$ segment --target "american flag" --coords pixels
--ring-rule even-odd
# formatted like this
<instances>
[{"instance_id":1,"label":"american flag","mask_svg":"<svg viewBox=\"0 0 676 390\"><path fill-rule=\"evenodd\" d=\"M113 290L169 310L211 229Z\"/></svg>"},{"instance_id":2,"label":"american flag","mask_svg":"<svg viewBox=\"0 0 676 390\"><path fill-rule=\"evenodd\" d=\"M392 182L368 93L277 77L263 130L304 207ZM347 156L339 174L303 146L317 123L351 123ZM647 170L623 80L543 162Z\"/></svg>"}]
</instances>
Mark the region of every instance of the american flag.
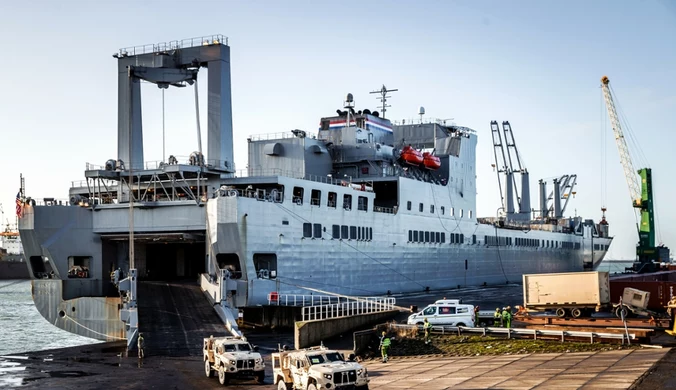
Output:
<instances>
[{"instance_id":1,"label":"american flag","mask_svg":"<svg viewBox=\"0 0 676 390\"><path fill-rule=\"evenodd\" d=\"M22 217L23 209L23 203L21 199L21 190L18 191L16 198L16 214L18 218L21 218Z\"/></svg>"}]
</instances>

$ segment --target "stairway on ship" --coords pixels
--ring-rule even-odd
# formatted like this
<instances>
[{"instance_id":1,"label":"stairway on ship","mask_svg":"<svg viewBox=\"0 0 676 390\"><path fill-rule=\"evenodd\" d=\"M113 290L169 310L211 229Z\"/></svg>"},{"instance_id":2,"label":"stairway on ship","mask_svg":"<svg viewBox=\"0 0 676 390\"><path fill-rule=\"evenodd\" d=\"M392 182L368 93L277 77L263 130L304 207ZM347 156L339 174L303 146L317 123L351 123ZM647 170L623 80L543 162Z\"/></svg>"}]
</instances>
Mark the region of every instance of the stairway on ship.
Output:
<instances>
[{"instance_id":1,"label":"stairway on ship","mask_svg":"<svg viewBox=\"0 0 676 390\"><path fill-rule=\"evenodd\" d=\"M143 334L145 341L145 356L159 355L166 356L202 356L203 338L213 335L216 337L230 334L201 290L198 284L193 281L170 282L152 281L139 281L137 286L138 296L137 300L139 315L139 331Z\"/></svg>"}]
</instances>

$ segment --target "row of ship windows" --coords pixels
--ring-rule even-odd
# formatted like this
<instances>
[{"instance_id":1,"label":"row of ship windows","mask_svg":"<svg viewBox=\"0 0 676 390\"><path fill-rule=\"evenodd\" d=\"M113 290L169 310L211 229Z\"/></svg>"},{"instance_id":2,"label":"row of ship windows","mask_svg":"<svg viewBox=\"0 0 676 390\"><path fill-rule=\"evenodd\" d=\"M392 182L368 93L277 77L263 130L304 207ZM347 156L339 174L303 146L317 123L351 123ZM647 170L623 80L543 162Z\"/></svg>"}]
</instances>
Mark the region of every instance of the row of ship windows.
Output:
<instances>
[{"instance_id":1,"label":"row of ship windows","mask_svg":"<svg viewBox=\"0 0 676 390\"><path fill-rule=\"evenodd\" d=\"M594 244L594 250L603 250L607 251L609 249L609 245L599 244Z\"/></svg>"},{"instance_id":2,"label":"row of ship windows","mask_svg":"<svg viewBox=\"0 0 676 390\"><path fill-rule=\"evenodd\" d=\"M362 227L342 225L332 225L332 238L339 239L345 239L365 241L372 241L372 227ZM321 238L325 228L323 229L321 224L303 223L303 238Z\"/></svg>"},{"instance_id":3,"label":"row of ship windows","mask_svg":"<svg viewBox=\"0 0 676 390\"><path fill-rule=\"evenodd\" d=\"M429 208L429 212L433 214L434 212L435 214L435 205L431 204ZM419 207L418 208L419 212L424 212L424 205L423 203L419 203ZM412 209L412 202L408 200L407 205L407 210L411 211ZM459 209L459 218L463 218L464 216L464 211L463 209ZM440 206L440 211L441 215L445 215L445 208L444 206ZM448 214L454 218L455 214L454 208L450 208L450 213ZM472 216L472 210L468 210L468 216L471 220Z\"/></svg>"},{"instance_id":4,"label":"row of ship windows","mask_svg":"<svg viewBox=\"0 0 676 390\"><path fill-rule=\"evenodd\" d=\"M408 242L429 243L442 243L442 244L446 242L446 233L442 232L422 231L408 230ZM464 243L464 235L456 233L449 233L450 240L450 244L458 243L456 244ZM472 238L474 245L476 242L476 235L473 235Z\"/></svg>"},{"instance_id":5,"label":"row of ship windows","mask_svg":"<svg viewBox=\"0 0 676 390\"><path fill-rule=\"evenodd\" d=\"M580 243L565 242L561 242L550 240L546 240L523 238L502 237L488 236L484 236L484 244L491 246L510 246L533 247L551 248L574 249L580 249Z\"/></svg>"},{"instance_id":6,"label":"row of ship windows","mask_svg":"<svg viewBox=\"0 0 676 390\"><path fill-rule=\"evenodd\" d=\"M304 187L293 187L293 202L298 205L302 205L304 201ZM311 189L310 204L312 205L321 207L322 203L321 190ZM328 197L326 203L327 207L336 208L338 203L338 194L335 192L328 192ZM368 198L364 196L358 196L357 209L364 211L368 211ZM352 194L344 194L342 206L344 210L352 210Z\"/></svg>"}]
</instances>

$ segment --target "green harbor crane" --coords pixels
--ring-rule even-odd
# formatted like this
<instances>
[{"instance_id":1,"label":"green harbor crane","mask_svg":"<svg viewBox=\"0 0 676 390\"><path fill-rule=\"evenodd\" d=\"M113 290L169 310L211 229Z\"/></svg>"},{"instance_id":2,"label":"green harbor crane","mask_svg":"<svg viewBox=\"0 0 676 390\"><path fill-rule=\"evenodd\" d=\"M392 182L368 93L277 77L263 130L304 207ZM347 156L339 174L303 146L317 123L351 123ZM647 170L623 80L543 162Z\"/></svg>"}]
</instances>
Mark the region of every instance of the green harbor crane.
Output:
<instances>
[{"instance_id":1,"label":"green harbor crane","mask_svg":"<svg viewBox=\"0 0 676 390\"><path fill-rule=\"evenodd\" d=\"M632 267L627 269L639 273L659 271L660 262L669 262L669 249L663 245L655 246L655 233L652 177L650 168L642 168L635 171L620 121L616 111L614 100L607 76L603 76L600 81L611 125L619 152L620 160L629 189L633 207L640 210L640 221L638 227L639 241L636 248L636 259Z\"/></svg>"}]
</instances>

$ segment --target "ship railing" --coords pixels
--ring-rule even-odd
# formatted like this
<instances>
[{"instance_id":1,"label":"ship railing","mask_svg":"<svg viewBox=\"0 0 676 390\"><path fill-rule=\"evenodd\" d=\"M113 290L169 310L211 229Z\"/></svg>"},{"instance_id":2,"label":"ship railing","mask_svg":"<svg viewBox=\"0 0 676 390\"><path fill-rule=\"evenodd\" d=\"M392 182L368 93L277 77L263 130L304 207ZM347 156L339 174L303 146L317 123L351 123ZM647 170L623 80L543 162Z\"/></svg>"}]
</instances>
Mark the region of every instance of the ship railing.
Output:
<instances>
[{"instance_id":1,"label":"ship railing","mask_svg":"<svg viewBox=\"0 0 676 390\"><path fill-rule=\"evenodd\" d=\"M477 327L455 326L432 326L431 333L446 335L460 335L463 333L477 333L484 336L488 334L503 334L510 338L514 337L521 338L526 337L536 339L543 336L559 338L561 342L570 341L579 341L581 339L585 339L592 343L607 340L622 340L623 343L630 340L636 340L637 337L635 333L614 333L596 332L547 329L501 328L503 327ZM420 326L416 325L389 323L386 326L391 330L413 330L420 329Z\"/></svg>"},{"instance_id":2,"label":"ship railing","mask_svg":"<svg viewBox=\"0 0 676 390\"><path fill-rule=\"evenodd\" d=\"M190 156L177 156L171 155L168 161L156 160L143 162L143 170L152 170L161 169L166 166L171 165L197 165L198 162ZM222 169L227 168L230 164L234 168L236 168L234 163L223 160L211 159L204 159L205 168L217 168ZM106 170L106 166L104 165L90 163L86 163L86 170ZM136 166L134 169L138 169Z\"/></svg>"},{"instance_id":3,"label":"ship railing","mask_svg":"<svg viewBox=\"0 0 676 390\"><path fill-rule=\"evenodd\" d=\"M252 198L261 201L266 201L278 203L282 203L284 198L284 193L281 191L276 189L270 190L256 188L248 189L238 189L227 186L222 186L218 191L221 197L239 197Z\"/></svg>"},{"instance_id":4,"label":"ship railing","mask_svg":"<svg viewBox=\"0 0 676 390\"><path fill-rule=\"evenodd\" d=\"M302 313L303 321L323 320L336 318L349 317L357 315L384 312L398 309L395 307L396 299L392 297L375 297L372 299L358 299L334 304L322 305L306 306L302 308Z\"/></svg>"},{"instance_id":5,"label":"ship railing","mask_svg":"<svg viewBox=\"0 0 676 390\"><path fill-rule=\"evenodd\" d=\"M391 208L379 206L374 206L373 211L376 212L391 214L396 214L396 208Z\"/></svg>"},{"instance_id":6,"label":"ship railing","mask_svg":"<svg viewBox=\"0 0 676 390\"><path fill-rule=\"evenodd\" d=\"M44 198L40 200L31 198L27 198L24 202L24 206L70 206L71 204L68 199Z\"/></svg>"},{"instance_id":7,"label":"ship railing","mask_svg":"<svg viewBox=\"0 0 676 390\"><path fill-rule=\"evenodd\" d=\"M159 53L178 49L212 45L213 44L221 44L228 45L228 37L220 34L198 37L159 43L142 45L124 48L120 49L117 55L120 57L138 55L152 53Z\"/></svg>"},{"instance_id":8,"label":"ship railing","mask_svg":"<svg viewBox=\"0 0 676 390\"><path fill-rule=\"evenodd\" d=\"M88 187L88 181L86 180L74 180L76 181L71 181L71 188L86 188ZM119 182L107 179L101 179L104 180L100 183L108 187L108 188L115 187L117 186Z\"/></svg>"},{"instance_id":9,"label":"ship railing","mask_svg":"<svg viewBox=\"0 0 676 390\"><path fill-rule=\"evenodd\" d=\"M285 306L306 306L317 305L336 304L346 300L342 297L329 295L312 295L290 294L276 294L272 293L268 295L268 305Z\"/></svg>"},{"instance_id":10,"label":"ship railing","mask_svg":"<svg viewBox=\"0 0 676 390\"><path fill-rule=\"evenodd\" d=\"M307 174L304 175L297 172L275 168L259 169L247 168L249 169L244 169L236 170L233 175L234 178L282 176L297 179L302 179L339 186L348 186L352 185L352 178L348 177L345 179L337 179L330 176ZM368 187L364 190L372 190L372 187Z\"/></svg>"},{"instance_id":11,"label":"ship railing","mask_svg":"<svg viewBox=\"0 0 676 390\"><path fill-rule=\"evenodd\" d=\"M270 140L281 139L298 138L294 133L290 131L284 132L278 132L270 133L254 134L249 136L248 139L251 141L265 141ZM304 139L305 138L309 138L316 139L317 135L314 133L304 131L305 135Z\"/></svg>"}]
</instances>

